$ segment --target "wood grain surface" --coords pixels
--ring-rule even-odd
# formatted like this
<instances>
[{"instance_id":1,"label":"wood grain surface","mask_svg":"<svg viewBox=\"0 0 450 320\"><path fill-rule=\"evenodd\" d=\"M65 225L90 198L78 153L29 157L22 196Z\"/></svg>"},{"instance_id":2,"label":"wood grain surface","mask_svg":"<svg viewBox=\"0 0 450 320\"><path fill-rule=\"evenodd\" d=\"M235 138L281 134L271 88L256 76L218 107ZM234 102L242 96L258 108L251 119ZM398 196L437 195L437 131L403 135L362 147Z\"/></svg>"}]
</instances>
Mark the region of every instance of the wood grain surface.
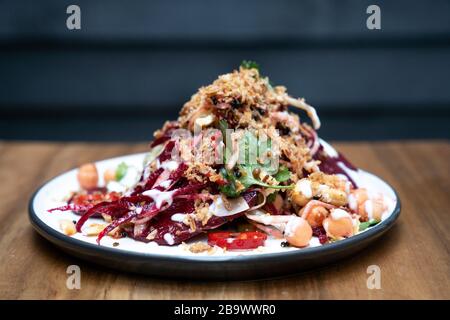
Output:
<instances>
[{"instance_id":1,"label":"wood grain surface","mask_svg":"<svg viewBox=\"0 0 450 320\"><path fill-rule=\"evenodd\" d=\"M450 227L449 172L450 146L447 141L413 141L408 142L352 143L339 143L335 145L357 166L379 175L396 189L402 201L402 213L396 224L385 236L354 257L321 269L281 279L244 282L187 282L147 277L119 272L77 259L64 253L39 236L33 229L28 220L27 211L28 201L34 190L50 178L82 163L146 150L146 145L59 143L38 143L0 142L0 299L252 299L450 299L450 266L449 241ZM66 286L66 268L73 263L81 267L81 290L69 290ZM378 265L381 269L381 289L368 290L366 283L368 277L367 270L369 265Z\"/></svg>"}]
</instances>

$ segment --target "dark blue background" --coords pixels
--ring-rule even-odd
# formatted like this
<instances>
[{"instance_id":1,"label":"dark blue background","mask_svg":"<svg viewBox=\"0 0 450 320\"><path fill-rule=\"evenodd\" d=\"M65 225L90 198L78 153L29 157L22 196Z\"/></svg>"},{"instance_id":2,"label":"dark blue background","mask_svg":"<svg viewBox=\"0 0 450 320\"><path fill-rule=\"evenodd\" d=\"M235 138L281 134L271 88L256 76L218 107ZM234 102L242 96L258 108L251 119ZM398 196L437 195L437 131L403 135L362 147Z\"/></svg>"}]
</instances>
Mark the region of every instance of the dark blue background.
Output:
<instances>
[{"instance_id":1,"label":"dark blue background","mask_svg":"<svg viewBox=\"0 0 450 320\"><path fill-rule=\"evenodd\" d=\"M237 67L242 59L258 60L263 73L270 76L272 82L286 85L291 95L304 97L317 109L324 125L319 133L323 138L352 140L414 138L449 138L450 100L450 0L428 1L395 0L387 1L343 0L311 0L295 1L239 0L217 1L184 0L126 1L112 0L44 1L2 0L0 4L0 139L97 140L122 141L150 139L153 131L167 119L175 118L179 109L200 86ZM66 28L66 6L77 3L81 8L82 30L72 32ZM381 7L381 30L366 29L366 7L374 3Z\"/></svg>"}]
</instances>

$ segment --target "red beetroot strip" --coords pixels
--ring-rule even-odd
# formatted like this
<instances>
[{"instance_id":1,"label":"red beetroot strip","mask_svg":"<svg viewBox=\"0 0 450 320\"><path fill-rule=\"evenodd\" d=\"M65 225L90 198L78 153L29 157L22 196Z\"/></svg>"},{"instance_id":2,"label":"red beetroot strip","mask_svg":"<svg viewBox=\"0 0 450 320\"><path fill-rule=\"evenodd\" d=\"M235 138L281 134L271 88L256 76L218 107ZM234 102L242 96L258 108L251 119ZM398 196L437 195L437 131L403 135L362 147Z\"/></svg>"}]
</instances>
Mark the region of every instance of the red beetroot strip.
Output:
<instances>
[{"instance_id":1,"label":"red beetroot strip","mask_svg":"<svg viewBox=\"0 0 450 320\"><path fill-rule=\"evenodd\" d=\"M94 205L84 206L76 206L72 204L49 210L50 212L56 210L70 210L84 213L76 224L77 231L81 232L82 227L89 218L96 215L109 215L113 220L97 237L98 244L103 237L117 227L124 225L124 229L128 235L142 241L148 242L147 236L156 229L156 234L153 240L159 244L178 244L202 232L216 228L244 214L244 212L226 217L212 216L205 225L197 220L195 232L184 223L170 220L173 213L192 213L195 208L194 204L196 199L201 199L208 201L200 192L208 186L204 184L184 184L188 181L178 184L182 180L187 167L186 163L181 163L176 170L170 173L169 179L173 182L168 189L172 192L172 204L165 203L161 208L157 208L153 199L141 193L156 188L162 191L160 187L153 186L164 170L160 168L151 173L144 182L142 176L140 181L132 192L130 196L125 196L113 201L104 201ZM171 159L172 151L175 145L175 141L168 141L158 159L160 163ZM145 225L141 233L135 235L126 224L134 221L142 221ZM250 207L254 206L257 200L258 193L254 191L248 191L242 196L248 203ZM173 237L173 243L168 243L164 237L167 233ZM177 190L172 188L178 185Z\"/></svg>"},{"instance_id":2,"label":"red beetroot strip","mask_svg":"<svg viewBox=\"0 0 450 320\"><path fill-rule=\"evenodd\" d=\"M170 235L173 241L170 245L177 245L195 236L210 230L216 229L224 224L233 220L243 215L246 212L241 212L230 216L224 217L212 216L205 225L200 221L196 221L195 230L193 230L187 225L182 222L171 221L172 214L180 212L191 213L194 211L194 201L180 201L176 203L175 202L168 208L157 216L155 220L143 234L139 235L134 235L133 232L127 232L127 235L137 240L145 242L155 241L157 243L161 245L167 245L166 234ZM242 195L250 207L255 206L259 192L251 191ZM146 237L151 233L156 231L155 237L150 240Z\"/></svg>"}]
</instances>

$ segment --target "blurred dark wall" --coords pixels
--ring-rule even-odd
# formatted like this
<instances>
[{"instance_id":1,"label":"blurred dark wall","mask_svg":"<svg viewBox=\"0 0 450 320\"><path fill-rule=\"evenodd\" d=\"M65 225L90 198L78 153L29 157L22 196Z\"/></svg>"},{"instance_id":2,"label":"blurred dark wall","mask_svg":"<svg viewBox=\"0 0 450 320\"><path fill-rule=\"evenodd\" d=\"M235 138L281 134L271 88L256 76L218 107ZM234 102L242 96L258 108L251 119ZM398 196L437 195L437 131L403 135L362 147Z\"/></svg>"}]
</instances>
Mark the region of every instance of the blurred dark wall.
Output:
<instances>
[{"instance_id":1,"label":"blurred dark wall","mask_svg":"<svg viewBox=\"0 0 450 320\"><path fill-rule=\"evenodd\" d=\"M450 1L401 0L391 1L340 0L274 1L251 0L205 1L194 0L150 1L82 1L4 1L0 3L0 139L99 140L148 140L156 129L167 119L175 118L180 107L202 85L208 84L218 75L236 68L243 59L255 60L261 65L262 73L270 76L272 82L286 85L291 95L304 97L317 108L323 123L320 135L329 139L347 139L450 138ZM71 31L66 28L66 8L70 3L81 6L81 30ZM366 25L366 9L371 3L381 6L381 30L367 30Z\"/></svg>"}]
</instances>

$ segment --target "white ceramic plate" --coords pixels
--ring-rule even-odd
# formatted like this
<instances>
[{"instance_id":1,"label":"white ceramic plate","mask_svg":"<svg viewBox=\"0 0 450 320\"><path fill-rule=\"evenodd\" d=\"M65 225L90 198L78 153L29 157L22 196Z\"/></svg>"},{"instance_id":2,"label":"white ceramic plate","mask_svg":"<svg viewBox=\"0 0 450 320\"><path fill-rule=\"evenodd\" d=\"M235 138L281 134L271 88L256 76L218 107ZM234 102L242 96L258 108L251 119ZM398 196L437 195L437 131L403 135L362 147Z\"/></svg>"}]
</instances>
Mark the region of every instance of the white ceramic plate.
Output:
<instances>
[{"instance_id":1,"label":"white ceramic plate","mask_svg":"<svg viewBox=\"0 0 450 320\"><path fill-rule=\"evenodd\" d=\"M59 225L61 219L79 220L79 216L71 212L64 212L56 211L49 214L48 209L64 205L64 200L70 192L78 188L76 176L77 169L73 169L54 178L38 189L30 201L29 209L31 222L40 234L67 251L85 259L114 267L148 274L194 278L222 279L239 278L256 278L280 275L279 269L286 273L290 273L334 260L360 249L383 233L391 226L398 216L400 209L400 204L396 194L392 187L376 176L360 169L352 178L357 179L358 187L364 187L374 192L380 192L392 200L390 210L385 214L381 223L351 238L321 246L314 236L308 248L300 249L291 247L285 248L280 245L281 240L267 239L265 248L249 251L230 251L224 252L219 249L212 253L193 254L182 246L159 246L154 243L143 243L130 238L114 239L107 237L102 239L101 245L97 245L95 236L91 237L78 233L71 237L67 236L61 232ZM141 153L99 161L96 165L100 173L123 162L141 168L145 154ZM270 261L278 265L285 257L287 264L292 263L294 257L296 261L312 257L313 261L298 263L298 267L289 269L289 265L276 269L271 272L267 265L259 270L255 261ZM184 263L184 271L197 267L206 263L211 265L214 261L228 264L223 267L228 271L217 274L216 268L207 268L204 273L193 274L188 272L184 273L181 267ZM105 224L102 219L90 218L86 225L96 222ZM155 268L155 259L159 260L163 265ZM174 267L174 263L181 263L179 268ZM203 240L201 236L194 241ZM331 254L327 259L324 254Z\"/></svg>"}]
</instances>

